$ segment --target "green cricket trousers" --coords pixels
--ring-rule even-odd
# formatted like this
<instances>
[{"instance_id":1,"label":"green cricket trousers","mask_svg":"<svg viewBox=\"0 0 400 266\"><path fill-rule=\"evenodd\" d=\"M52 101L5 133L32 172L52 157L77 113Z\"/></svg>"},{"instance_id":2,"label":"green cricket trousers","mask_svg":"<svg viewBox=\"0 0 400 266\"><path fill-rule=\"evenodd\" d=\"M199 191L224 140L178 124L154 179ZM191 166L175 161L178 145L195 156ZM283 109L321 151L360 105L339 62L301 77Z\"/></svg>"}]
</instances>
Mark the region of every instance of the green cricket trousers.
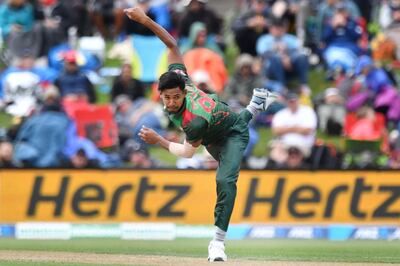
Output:
<instances>
[{"instance_id":1,"label":"green cricket trousers","mask_svg":"<svg viewBox=\"0 0 400 266\"><path fill-rule=\"evenodd\" d=\"M208 151L218 162L218 167L216 177L217 200L214 213L215 225L221 229L227 231L231 215L233 210L237 189L236 185L244 152L247 146L249 139L248 123L252 118L252 114L245 109L239 114L238 118L233 126L231 133L220 142L211 144L206 147Z\"/></svg>"}]
</instances>

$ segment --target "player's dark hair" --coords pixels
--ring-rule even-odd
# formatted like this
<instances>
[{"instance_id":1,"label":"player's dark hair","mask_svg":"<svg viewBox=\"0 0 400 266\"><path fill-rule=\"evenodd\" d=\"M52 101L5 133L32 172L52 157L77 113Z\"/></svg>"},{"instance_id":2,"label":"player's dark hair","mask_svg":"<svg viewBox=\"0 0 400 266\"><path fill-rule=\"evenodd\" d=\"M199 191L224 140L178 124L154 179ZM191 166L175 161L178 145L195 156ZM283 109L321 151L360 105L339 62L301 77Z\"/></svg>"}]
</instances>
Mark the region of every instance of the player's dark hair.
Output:
<instances>
[{"instance_id":1,"label":"player's dark hair","mask_svg":"<svg viewBox=\"0 0 400 266\"><path fill-rule=\"evenodd\" d=\"M158 91L161 92L167 89L177 88L177 87L183 91L184 91L185 87L185 81L183 77L179 74L173 71L168 71L160 76L159 80Z\"/></svg>"}]
</instances>

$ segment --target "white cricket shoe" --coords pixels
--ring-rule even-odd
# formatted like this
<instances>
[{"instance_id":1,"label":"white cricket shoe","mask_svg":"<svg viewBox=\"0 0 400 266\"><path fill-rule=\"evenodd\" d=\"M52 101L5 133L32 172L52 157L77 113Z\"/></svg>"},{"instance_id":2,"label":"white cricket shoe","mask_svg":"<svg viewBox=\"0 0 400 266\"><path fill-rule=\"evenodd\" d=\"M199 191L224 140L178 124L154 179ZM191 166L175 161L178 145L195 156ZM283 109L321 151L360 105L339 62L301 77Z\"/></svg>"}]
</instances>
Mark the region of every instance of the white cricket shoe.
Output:
<instances>
[{"instance_id":1,"label":"white cricket shoe","mask_svg":"<svg viewBox=\"0 0 400 266\"><path fill-rule=\"evenodd\" d=\"M253 95L249 105L255 108L256 110L261 111L266 111L269 105L274 102L277 98L278 96L275 94L263 88L254 88L253 91Z\"/></svg>"},{"instance_id":2,"label":"white cricket shoe","mask_svg":"<svg viewBox=\"0 0 400 266\"><path fill-rule=\"evenodd\" d=\"M227 261L227 257L225 253L225 247L223 242L211 240L208 247L208 261L213 262L223 261Z\"/></svg>"}]
</instances>

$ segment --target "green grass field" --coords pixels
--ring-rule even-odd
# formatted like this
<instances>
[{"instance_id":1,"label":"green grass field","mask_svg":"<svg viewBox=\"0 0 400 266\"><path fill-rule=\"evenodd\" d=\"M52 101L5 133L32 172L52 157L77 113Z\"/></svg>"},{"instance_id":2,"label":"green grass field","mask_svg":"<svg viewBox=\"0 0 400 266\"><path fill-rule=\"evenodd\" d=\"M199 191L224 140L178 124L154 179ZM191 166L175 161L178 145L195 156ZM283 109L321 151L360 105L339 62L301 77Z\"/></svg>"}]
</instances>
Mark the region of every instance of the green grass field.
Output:
<instances>
[{"instance_id":1,"label":"green grass field","mask_svg":"<svg viewBox=\"0 0 400 266\"><path fill-rule=\"evenodd\" d=\"M227 242L226 250L230 261L235 260L257 261L308 262L373 263L400 263L400 241L394 241L340 241L336 242L321 240L233 240ZM24 250L39 251L52 251L75 252L106 254L120 254L143 255L188 257L207 259L207 250L208 240L202 239L180 239L173 241L139 241L108 239L79 239L64 241L36 240L22 240L0 239L0 250L9 250L20 251ZM0 260L0 265L34 265L36 264L18 261ZM52 261L46 261L35 265L66 265L67 264L58 264ZM67 265L79 265L71 263Z\"/></svg>"}]
</instances>

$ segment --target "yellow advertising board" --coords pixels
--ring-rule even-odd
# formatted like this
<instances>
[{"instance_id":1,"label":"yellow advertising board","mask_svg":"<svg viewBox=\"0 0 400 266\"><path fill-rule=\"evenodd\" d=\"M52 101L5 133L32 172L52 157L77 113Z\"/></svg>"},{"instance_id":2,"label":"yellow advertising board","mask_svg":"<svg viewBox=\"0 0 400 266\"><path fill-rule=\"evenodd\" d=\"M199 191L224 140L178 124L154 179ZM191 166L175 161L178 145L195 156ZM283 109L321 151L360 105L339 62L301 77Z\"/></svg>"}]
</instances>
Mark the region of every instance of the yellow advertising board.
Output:
<instances>
[{"instance_id":1,"label":"yellow advertising board","mask_svg":"<svg viewBox=\"0 0 400 266\"><path fill-rule=\"evenodd\" d=\"M170 222L194 224L213 224L213 211L216 199L215 171L139 170L11 170L0 170L0 223L10 223L24 221L113 222L134 221ZM248 171L241 171L238 183L238 192L232 219L232 223L287 223L291 222L312 223L369 223L400 224L400 172L340 172Z\"/></svg>"}]
</instances>

